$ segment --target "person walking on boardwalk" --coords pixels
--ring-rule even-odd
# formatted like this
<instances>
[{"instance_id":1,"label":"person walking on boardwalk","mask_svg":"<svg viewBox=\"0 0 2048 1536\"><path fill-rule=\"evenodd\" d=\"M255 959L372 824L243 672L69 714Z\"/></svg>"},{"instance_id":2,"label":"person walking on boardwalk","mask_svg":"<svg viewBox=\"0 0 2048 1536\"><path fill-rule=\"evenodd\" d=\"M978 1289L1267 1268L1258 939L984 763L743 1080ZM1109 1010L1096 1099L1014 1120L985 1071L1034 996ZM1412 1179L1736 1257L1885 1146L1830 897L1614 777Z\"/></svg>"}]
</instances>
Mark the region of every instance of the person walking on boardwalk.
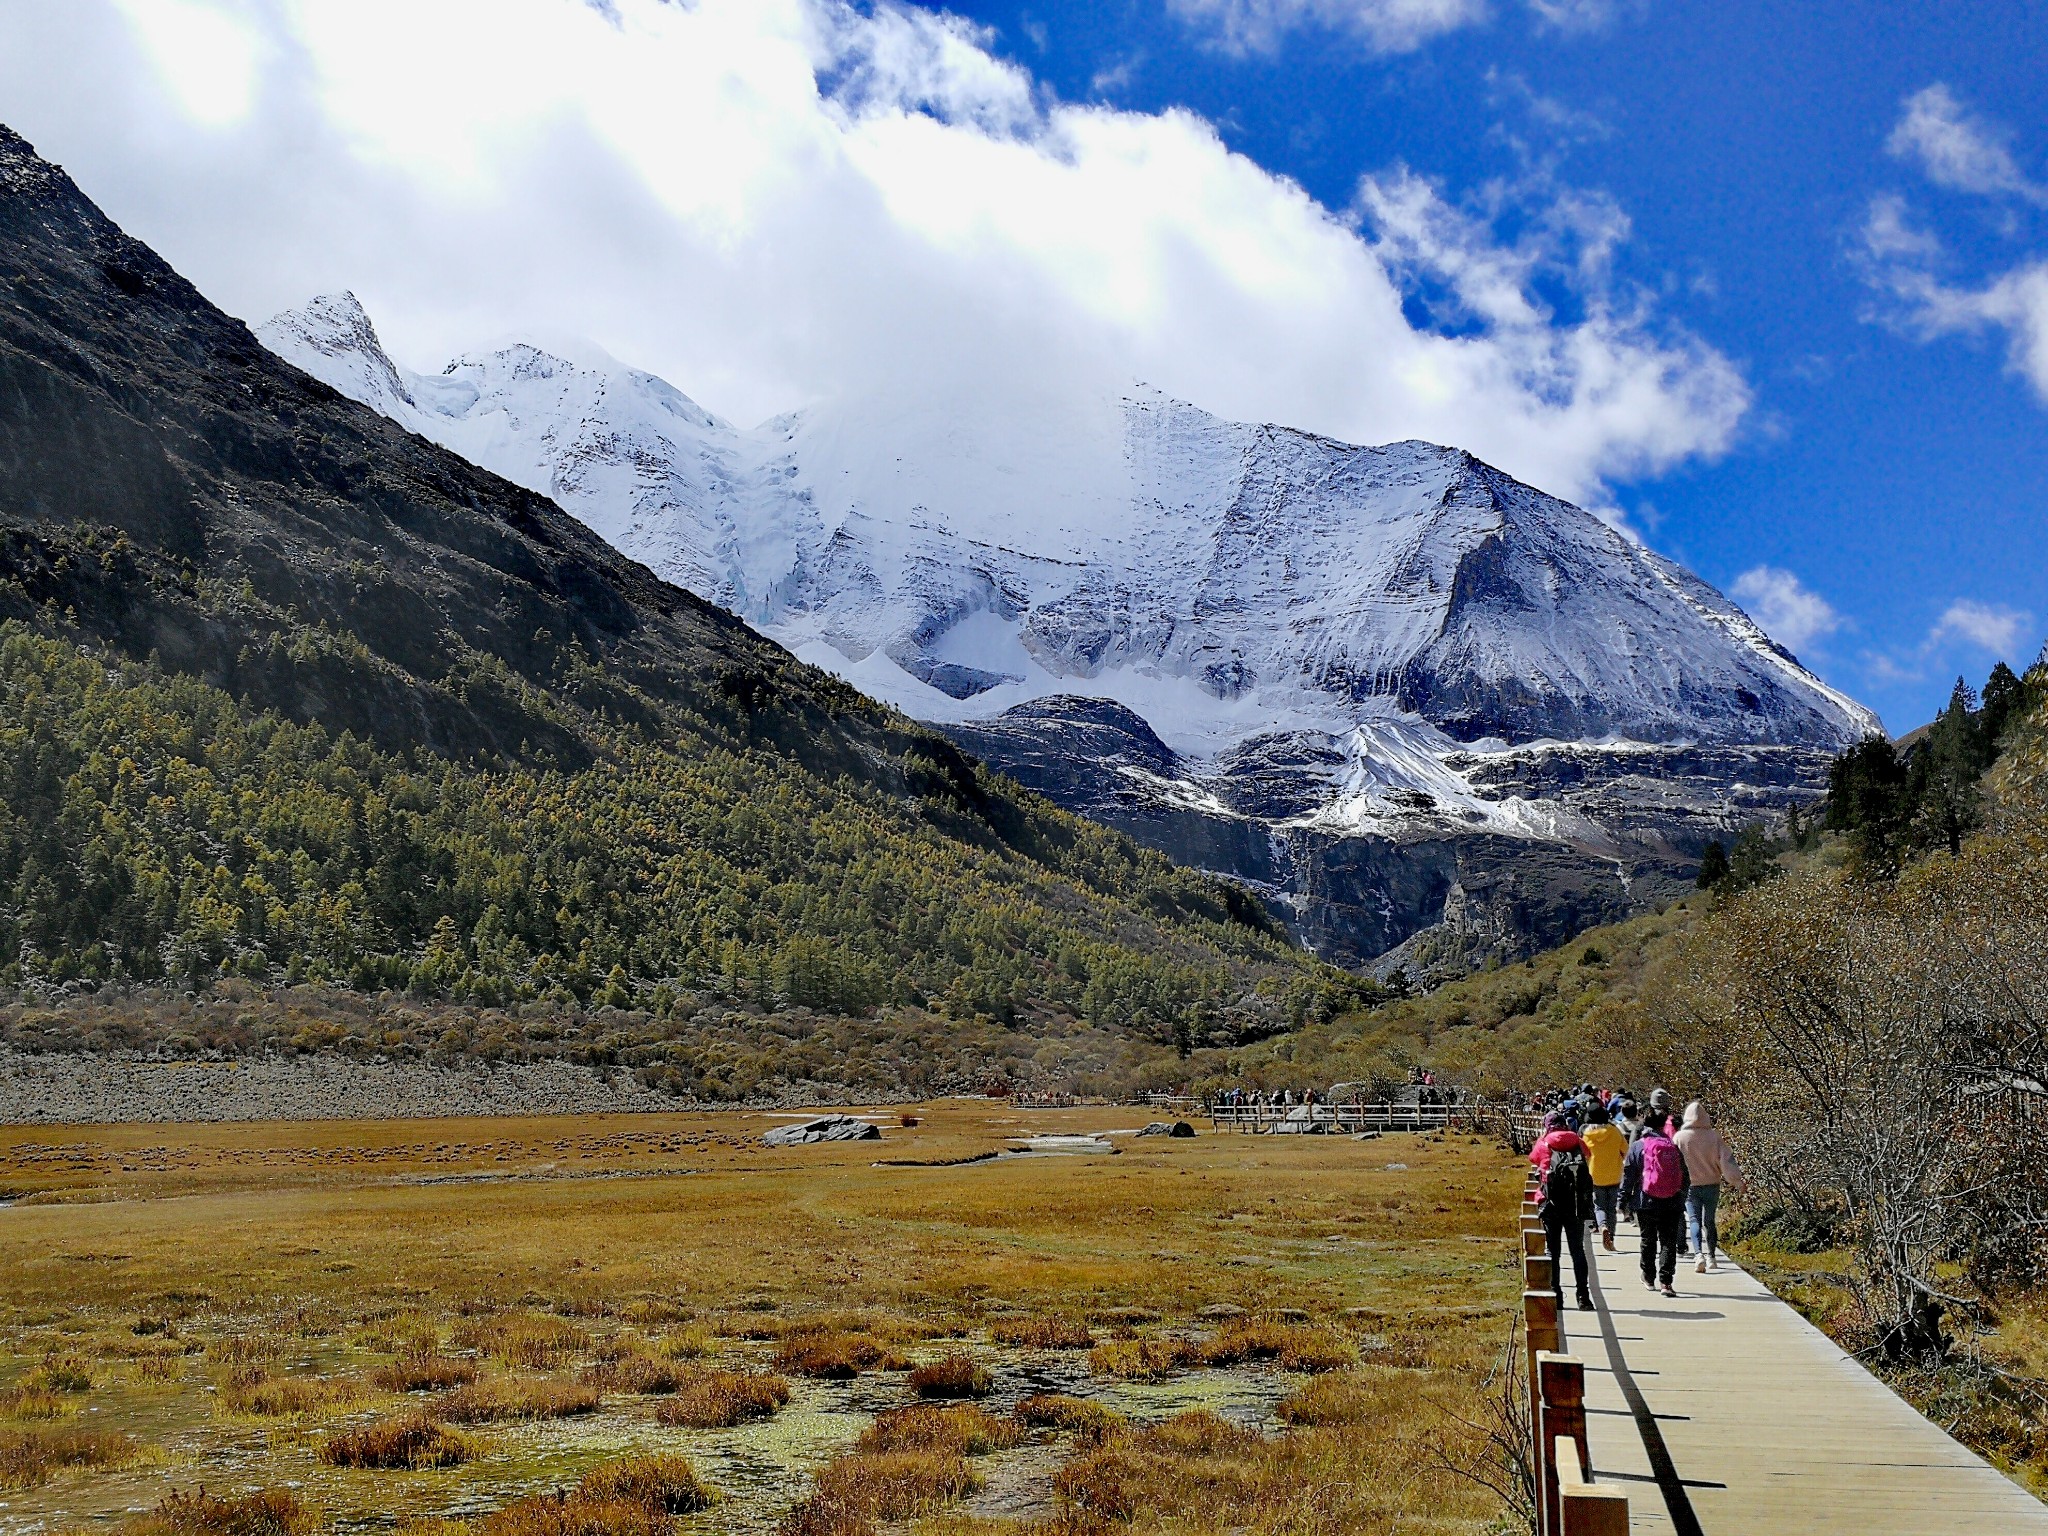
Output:
<instances>
[{"instance_id":1,"label":"person walking on boardwalk","mask_svg":"<svg viewBox=\"0 0 2048 1536\"><path fill-rule=\"evenodd\" d=\"M1688 1179L1686 1210L1691 1248L1696 1257L1695 1270L1701 1274L1718 1270L1718 1200L1723 1184L1742 1188L1741 1174L1728 1141L1714 1125L1704 1102L1695 1099L1685 1107L1683 1125L1673 1140L1684 1157Z\"/></svg>"},{"instance_id":2,"label":"person walking on boardwalk","mask_svg":"<svg viewBox=\"0 0 2048 1536\"><path fill-rule=\"evenodd\" d=\"M1615 1228L1623 1164L1628 1148L1628 1136L1612 1124L1606 1106L1596 1103L1586 1110L1587 1126L1580 1132L1588 1163L1593 1214L1604 1249L1613 1252L1615 1245Z\"/></svg>"},{"instance_id":3,"label":"person walking on boardwalk","mask_svg":"<svg viewBox=\"0 0 2048 1536\"><path fill-rule=\"evenodd\" d=\"M1552 1113L1546 1120L1545 1132L1532 1149L1530 1157L1542 1175L1539 1185L1539 1214L1545 1227L1547 1250L1551 1261L1554 1289L1562 1306L1562 1249L1568 1246L1573 1266L1576 1303L1580 1310L1593 1310L1589 1291L1584 1229L1593 1212L1593 1190L1589 1174L1585 1144L1563 1113Z\"/></svg>"},{"instance_id":4,"label":"person walking on boardwalk","mask_svg":"<svg viewBox=\"0 0 2048 1536\"><path fill-rule=\"evenodd\" d=\"M1670 1138L1670 1116L1654 1109L1645 1114L1642 1136L1630 1147L1624 1162L1622 1200L1637 1212L1640 1235L1640 1271L1646 1287L1675 1297L1674 1281L1688 1178L1685 1157Z\"/></svg>"}]
</instances>

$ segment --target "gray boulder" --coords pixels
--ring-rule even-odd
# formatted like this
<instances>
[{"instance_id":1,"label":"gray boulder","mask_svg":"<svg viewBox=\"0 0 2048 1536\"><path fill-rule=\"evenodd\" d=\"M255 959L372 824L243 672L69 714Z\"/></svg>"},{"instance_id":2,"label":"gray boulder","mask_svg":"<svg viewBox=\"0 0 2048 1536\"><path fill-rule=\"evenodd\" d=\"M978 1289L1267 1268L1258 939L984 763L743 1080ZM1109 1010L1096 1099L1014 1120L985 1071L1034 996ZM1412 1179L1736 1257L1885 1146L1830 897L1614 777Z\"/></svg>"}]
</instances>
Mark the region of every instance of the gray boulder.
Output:
<instances>
[{"instance_id":1,"label":"gray boulder","mask_svg":"<svg viewBox=\"0 0 2048 1536\"><path fill-rule=\"evenodd\" d=\"M765 1145L781 1147L828 1142L880 1139L881 1133L876 1125L852 1116L835 1114L822 1116L777 1127L766 1132L761 1139Z\"/></svg>"}]
</instances>

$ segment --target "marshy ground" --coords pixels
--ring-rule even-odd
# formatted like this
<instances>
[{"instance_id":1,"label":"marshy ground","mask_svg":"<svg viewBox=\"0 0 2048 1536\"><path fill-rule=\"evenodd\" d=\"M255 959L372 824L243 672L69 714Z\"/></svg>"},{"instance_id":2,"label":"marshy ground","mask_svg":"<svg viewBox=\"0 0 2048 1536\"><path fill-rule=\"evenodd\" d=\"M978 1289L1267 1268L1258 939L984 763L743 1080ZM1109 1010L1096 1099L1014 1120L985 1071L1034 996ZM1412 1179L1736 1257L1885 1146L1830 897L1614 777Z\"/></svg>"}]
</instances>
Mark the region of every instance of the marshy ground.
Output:
<instances>
[{"instance_id":1,"label":"marshy ground","mask_svg":"<svg viewBox=\"0 0 2048 1536\"><path fill-rule=\"evenodd\" d=\"M1510 1248L1521 1172L1499 1146L1462 1137L1110 1139L1118 1153L976 1158L1027 1134L1103 1132L1141 1123L1131 1110L1028 1111L963 1100L887 1115L883 1140L772 1150L758 1143L775 1118L746 1114L0 1129L0 1387L0 1533L122 1529L125 1536L291 1536L316 1530L402 1530L413 1536L579 1536L741 1531L837 1536L909 1528L958 1536L1031 1531L1483 1531L1498 1503L1454 1468L1482 1464L1486 1388L1519 1283Z\"/></svg>"}]
</instances>

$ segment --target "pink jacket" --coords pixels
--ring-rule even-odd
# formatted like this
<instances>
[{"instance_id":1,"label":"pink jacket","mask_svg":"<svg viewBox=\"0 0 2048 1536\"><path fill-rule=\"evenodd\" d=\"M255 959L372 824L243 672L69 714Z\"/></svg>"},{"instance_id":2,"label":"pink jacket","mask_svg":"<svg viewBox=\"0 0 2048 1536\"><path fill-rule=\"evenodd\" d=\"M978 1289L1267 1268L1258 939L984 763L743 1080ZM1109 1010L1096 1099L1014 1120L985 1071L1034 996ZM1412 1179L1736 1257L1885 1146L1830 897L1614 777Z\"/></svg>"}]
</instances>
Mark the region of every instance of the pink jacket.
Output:
<instances>
[{"instance_id":1,"label":"pink jacket","mask_svg":"<svg viewBox=\"0 0 2048 1536\"><path fill-rule=\"evenodd\" d=\"M1719 1131L1713 1126L1710 1115L1703 1103L1696 1100L1686 1106L1683 1125L1673 1139L1685 1158L1689 1177L1694 1186L1730 1184L1738 1188L1742 1187L1742 1177L1732 1149Z\"/></svg>"},{"instance_id":2,"label":"pink jacket","mask_svg":"<svg viewBox=\"0 0 2048 1536\"><path fill-rule=\"evenodd\" d=\"M1545 1133L1536 1143L1530 1153L1530 1161L1543 1171L1547 1172L1550 1159L1554 1151L1567 1148L1579 1151L1583 1156L1585 1151L1584 1143L1577 1133L1567 1128Z\"/></svg>"}]
</instances>

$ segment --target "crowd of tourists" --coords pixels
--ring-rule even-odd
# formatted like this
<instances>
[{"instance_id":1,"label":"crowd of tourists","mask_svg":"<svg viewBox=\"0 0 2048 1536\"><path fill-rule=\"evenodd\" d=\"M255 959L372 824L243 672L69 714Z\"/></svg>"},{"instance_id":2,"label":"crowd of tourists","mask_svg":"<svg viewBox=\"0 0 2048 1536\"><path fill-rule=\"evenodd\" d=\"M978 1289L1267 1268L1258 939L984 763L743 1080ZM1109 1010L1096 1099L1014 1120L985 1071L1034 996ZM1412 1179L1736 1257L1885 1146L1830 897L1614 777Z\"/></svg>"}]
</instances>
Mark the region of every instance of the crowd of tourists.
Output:
<instances>
[{"instance_id":1,"label":"crowd of tourists","mask_svg":"<svg viewBox=\"0 0 2048 1536\"><path fill-rule=\"evenodd\" d=\"M1741 1173L1730 1143L1715 1126L1705 1102L1695 1099L1678 1115L1670 1092L1656 1087L1642 1103L1625 1090L1598 1088L1589 1083L1549 1099L1542 1133L1529 1154L1539 1173L1539 1206L1560 1303L1563 1296L1563 1256L1570 1252L1578 1308L1591 1311L1586 1243L1595 1234L1605 1250L1614 1251L1617 1223L1632 1222L1638 1227L1640 1272L1645 1287L1673 1298L1678 1261L1690 1257L1698 1274L1719 1269L1718 1201L1722 1187L1741 1188Z\"/></svg>"},{"instance_id":2,"label":"crowd of tourists","mask_svg":"<svg viewBox=\"0 0 2048 1536\"><path fill-rule=\"evenodd\" d=\"M1362 1083L1341 1083L1324 1092L1312 1087L1297 1090L1287 1086L1279 1089L1233 1088L1219 1091L1208 1099L1210 1109L1276 1108L1280 1109L1340 1105L1359 1107L1372 1103L1391 1102L1388 1089L1375 1090ZM1409 1069L1406 1093L1400 1097L1425 1108L1457 1103L1457 1091L1441 1084L1432 1070L1416 1067Z\"/></svg>"}]
</instances>

